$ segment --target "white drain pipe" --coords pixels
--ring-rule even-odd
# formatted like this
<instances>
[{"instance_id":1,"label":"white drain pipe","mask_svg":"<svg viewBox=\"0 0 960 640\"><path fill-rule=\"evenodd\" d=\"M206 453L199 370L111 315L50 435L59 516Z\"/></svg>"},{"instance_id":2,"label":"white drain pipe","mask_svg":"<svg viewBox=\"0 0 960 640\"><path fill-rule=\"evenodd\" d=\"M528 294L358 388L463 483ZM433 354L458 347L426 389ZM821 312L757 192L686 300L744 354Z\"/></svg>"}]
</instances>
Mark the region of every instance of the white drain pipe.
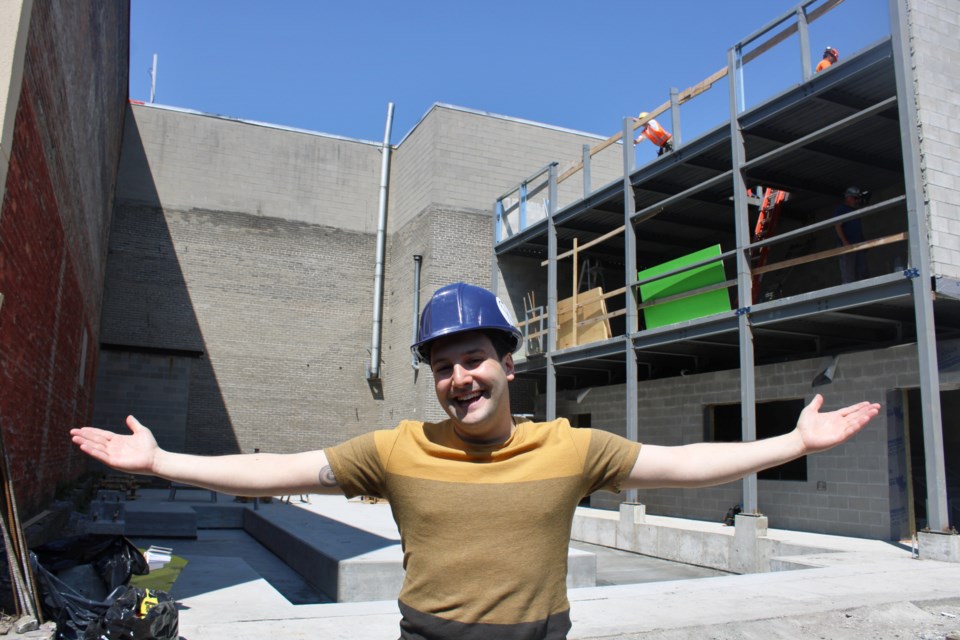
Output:
<instances>
[{"instance_id":1,"label":"white drain pipe","mask_svg":"<svg viewBox=\"0 0 960 640\"><path fill-rule=\"evenodd\" d=\"M387 204L389 180L389 165L391 149L390 142L394 108L394 103L389 102L382 151L381 176L379 198L374 293L374 312L372 334L371 361L367 371L367 379L372 385L380 380L384 277L385 249L385 240L387 216Z\"/></svg>"}]
</instances>

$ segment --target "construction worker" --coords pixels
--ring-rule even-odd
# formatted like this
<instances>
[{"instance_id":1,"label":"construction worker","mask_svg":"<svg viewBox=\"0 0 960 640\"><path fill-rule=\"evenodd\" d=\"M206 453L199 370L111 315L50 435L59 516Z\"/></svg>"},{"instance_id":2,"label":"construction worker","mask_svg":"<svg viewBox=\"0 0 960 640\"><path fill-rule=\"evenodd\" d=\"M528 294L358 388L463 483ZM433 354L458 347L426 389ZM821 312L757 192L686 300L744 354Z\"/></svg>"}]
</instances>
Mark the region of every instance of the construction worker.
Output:
<instances>
[{"instance_id":1,"label":"construction worker","mask_svg":"<svg viewBox=\"0 0 960 640\"><path fill-rule=\"evenodd\" d=\"M866 278L868 274L864 251L851 252L839 256L841 282L845 284ZM857 244L864 241L864 236L861 218L857 218L834 224L839 246L843 247ZM869 200L870 194L856 186L851 186L845 190L842 203L838 204L833 213L833 217L841 216L860 208Z\"/></svg>"},{"instance_id":2,"label":"construction worker","mask_svg":"<svg viewBox=\"0 0 960 640\"><path fill-rule=\"evenodd\" d=\"M400 531L406 572L399 600L401 638L564 639L571 626L565 582L572 518L581 499L595 490L664 487L698 487L733 481L747 474L838 445L854 435L878 413L879 405L864 402L836 411L820 413L823 400L818 394L801 413L796 429L786 435L745 443L700 443L671 447L637 443L603 430L572 428L566 418L539 424L510 415L509 384L515 377L513 354L521 343L521 334L506 307L493 293L461 282L438 289L423 310L413 354L432 370L436 396L449 418L437 423L403 421L393 429L374 431L327 449L294 454L256 454L201 457L160 450L150 431L131 416L127 418L128 436L89 427L71 430L73 442L93 458L124 472L152 475L232 494L268 496L309 492L387 497Z\"/></svg>"},{"instance_id":3,"label":"construction worker","mask_svg":"<svg viewBox=\"0 0 960 640\"><path fill-rule=\"evenodd\" d=\"M650 119L642 128L638 137L634 141L637 145L645 138L650 141L658 147L658 157L664 153L672 151L672 145L670 141L673 137L654 119ZM642 112L638 115L638 119L642 120L648 116L648 112Z\"/></svg>"},{"instance_id":4,"label":"construction worker","mask_svg":"<svg viewBox=\"0 0 960 640\"><path fill-rule=\"evenodd\" d=\"M816 68L816 72L819 72L829 67L838 61L839 55L837 49L828 46L824 51L822 58Z\"/></svg>"}]
</instances>

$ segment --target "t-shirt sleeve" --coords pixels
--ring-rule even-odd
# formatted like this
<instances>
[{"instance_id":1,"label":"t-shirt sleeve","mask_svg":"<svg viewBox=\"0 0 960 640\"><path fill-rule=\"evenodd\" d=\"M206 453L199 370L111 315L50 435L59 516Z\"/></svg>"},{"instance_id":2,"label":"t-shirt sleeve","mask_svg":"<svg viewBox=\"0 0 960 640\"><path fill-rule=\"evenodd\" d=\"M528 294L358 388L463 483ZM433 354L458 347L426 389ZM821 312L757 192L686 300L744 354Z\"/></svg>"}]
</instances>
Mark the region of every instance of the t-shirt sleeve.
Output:
<instances>
[{"instance_id":1,"label":"t-shirt sleeve","mask_svg":"<svg viewBox=\"0 0 960 640\"><path fill-rule=\"evenodd\" d=\"M619 493L624 482L635 464L641 445L616 434L597 429L592 429L584 467L586 494L601 490Z\"/></svg>"},{"instance_id":2,"label":"t-shirt sleeve","mask_svg":"<svg viewBox=\"0 0 960 640\"><path fill-rule=\"evenodd\" d=\"M337 481L347 498L363 495L383 497L384 474L384 466L378 451L376 440L376 432L370 432L333 447L323 449Z\"/></svg>"}]
</instances>

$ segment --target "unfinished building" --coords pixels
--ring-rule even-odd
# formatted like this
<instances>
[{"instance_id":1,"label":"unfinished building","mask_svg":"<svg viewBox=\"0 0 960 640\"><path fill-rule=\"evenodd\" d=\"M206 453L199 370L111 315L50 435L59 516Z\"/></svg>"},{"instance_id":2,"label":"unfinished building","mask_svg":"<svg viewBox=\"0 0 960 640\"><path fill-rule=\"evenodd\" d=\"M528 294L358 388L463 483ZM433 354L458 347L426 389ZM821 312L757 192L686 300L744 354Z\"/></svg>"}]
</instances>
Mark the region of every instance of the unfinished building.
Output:
<instances>
[{"instance_id":1,"label":"unfinished building","mask_svg":"<svg viewBox=\"0 0 960 640\"><path fill-rule=\"evenodd\" d=\"M676 107L714 86L732 95L726 120L697 138L683 141L673 121L674 150L638 167L630 139L651 116L667 122L666 105L640 120L627 117L618 136L604 138L438 104L392 149L383 283L374 281L379 144L146 105L132 105L127 116L107 268L95 423L116 427L127 412L137 413L171 447L202 453L315 448L406 418L440 419L429 371L413 367L408 350L420 306L437 287L457 279L490 286L511 303L527 334L512 395L515 411L541 418L568 415L575 424L616 430L630 437L658 444L763 437L791 427L800 408L821 390L832 408L867 398L884 403L885 412L868 431L836 450L732 484L709 489L648 491L625 496L655 514L719 521L733 504L768 517L773 527L899 540L918 528L945 532L957 518L958 475L948 473L960 450L950 417L957 412L958 246L955 163L948 156L957 138L943 122L957 106L957 72L938 54L953 48L958 12L933 0L891 3L891 35L815 74L805 25L829 17L835 2L804 3L731 48L728 67L673 98ZM805 76L787 90L744 109L740 69L786 38ZM853 246L838 247L833 212L851 184L873 193L870 202L840 220L861 219L867 238ZM377 377L371 380L369 340L376 286L384 288ZM855 282L841 283L838 260L860 253L870 271ZM622 497L596 495L593 505L614 508Z\"/></svg>"},{"instance_id":2,"label":"unfinished building","mask_svg":"<svg viewBox=\"0 0 960 640\"><path fill-rule=\"evenodd\" d=\"M957 430L960 245L955 119L960 107L956 39L960 13L945 1L890 1L891 35L818 74L812 70L807 25L838 4L806 2L729 48L727 67L642 118L624 120L622 133L590 150L571 168L553 162L526 178L496 201L494 287L512 301L528 335L518 377L535 381L542 393L540 417L568 416L580 426L621 425L627 437L660 444L763 438L789 429L801 407L820 391L834 407L869 398L885 405L878 424L837 450L760 473L736 484L708 489L643 491L626 497L659 514L718 520L732 504L768 516L777 527L899 540L920 529L947 533L960 517L960 434ZM678 128L680 105L720 82L729 89L729 117L716 128L637 168L630 139L656 115ZM802 82L745 109L743 67L789 36L797 43ZM593 154L614 142L622 142L623 177L596 189L588 178ZM866 237L839 247L837 224L860 219ZM853 185L869 191L839 219L837 205ZM581 179L582 197L558 203L558 185ZM840 262L858 255L867 268L850 279L841 278ZM594 504L610 505L608 497L594 496Z\"/></svg>"}]
</instances>

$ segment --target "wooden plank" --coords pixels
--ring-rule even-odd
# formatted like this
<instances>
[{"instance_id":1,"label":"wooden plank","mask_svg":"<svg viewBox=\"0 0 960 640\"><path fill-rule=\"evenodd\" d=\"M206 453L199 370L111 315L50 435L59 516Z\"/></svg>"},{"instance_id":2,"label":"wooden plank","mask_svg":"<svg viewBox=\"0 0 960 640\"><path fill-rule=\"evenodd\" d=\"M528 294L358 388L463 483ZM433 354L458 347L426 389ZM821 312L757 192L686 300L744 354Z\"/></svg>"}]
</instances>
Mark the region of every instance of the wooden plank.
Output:
<instances>
[{"instance_id":1,"label":"wooden plank","mask_svg":"<svg viewBox=\"0 0 960 640\"><path fill-rule=\"evenodd\" d=\"M569 298L558 302L558 326L557 349L562 349L611 337L611 333L602 288L598 287L579 295L581 302L576 308L576 327L575 324L573 299Z\"/></svg>"},{"instance_id":2,"label":"wooden plank","mask_svg":"<svg viewBox=\"0 0 960 640\"><path fill-rule=\"evenodd\" d=\"M678 94L678 101L681 104L703 93L712 87L718 81L726 76L729 68L725 66L707 78L695 85L683 91Z\"/></svg>"},{"instance_id":3,"label":"wooden plank","mask_svg":"<svg viewBox=\"0 0 960 640\"><path fill-rule=\"evenodd\" d=\"M813 254L771 264L752 270L752 274L756 275L832 257L907 240L908 236L907 231L888 236L819 252Z\"/></svg>"},{"instance_id":4,"label":"wooden plank","mask_svg":"<svg viewBox=\"0 0 960 640\"><path fill-rule=\"evenodd\" d=\"M624 228L625 227L622 226L582 245L579 245L579 250L584 250L606 241L615 236L623 232ZM559 260L573 255L573 251L571 250L558 255L557 258ZM550 260L545 260L541 262L541 266L547 266Z\"/></svg>"},{"instance_id":5,"label":"wooden plank","mask_svg":"<svg viewBox=\"0 0 960 640\"><path fill-rule=\"evenodd\" d=\"M573 239L572 276L573 283L571 300L573 309L579 310L578 299L578 239L575 235ZM578 322L572 322L572 338L573 344L578 344L577 338L578 330Z\"/></svg>"},{"instance_id":6,"label":"wooden plank","mask_svg":"<svg viewBox=\"0 0 960 640\"><path fill-rule=\"evenodd\" d=\"M755 59L778 44L784 41L799 30L796 21L790 25L771 37L742 57L743 65ZM807 14L807 20L808 24L812 22L841 3L844 0L830 0L817 9Z\"/></svg>"}]
</instances>

